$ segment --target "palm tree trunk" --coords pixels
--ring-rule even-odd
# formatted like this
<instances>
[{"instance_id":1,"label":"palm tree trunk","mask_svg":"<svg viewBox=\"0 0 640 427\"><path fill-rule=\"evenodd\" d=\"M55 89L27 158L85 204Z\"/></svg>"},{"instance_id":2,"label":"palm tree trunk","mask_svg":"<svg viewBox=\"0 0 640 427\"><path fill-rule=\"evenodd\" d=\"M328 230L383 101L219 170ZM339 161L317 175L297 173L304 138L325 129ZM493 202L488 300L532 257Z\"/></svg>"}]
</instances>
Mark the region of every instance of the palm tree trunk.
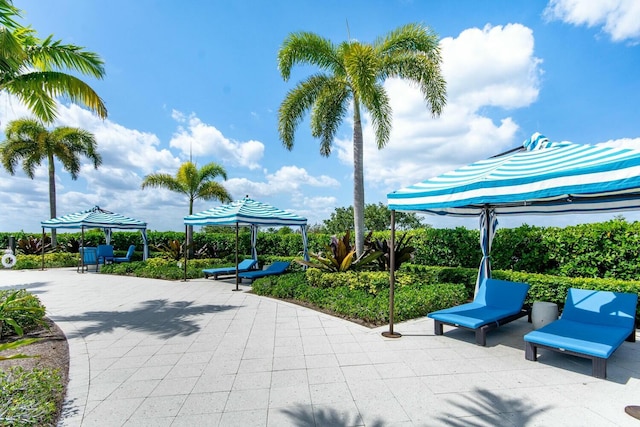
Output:
<instances>
[{"instance_id":1,"label":"palm tree trunk","mask_svg":"<svg viewBox=\"0 0 640 427\"><path fill-rule=\"evenodd\" d=\"M48 159L49 191L50 213L51 218L56 218L57 215L56 202L55 171L54 159L52 154L49 154ZM57 246L57 238L56 229L52 227L51 232L51 247L54 248ZM43 247L45 243L43 239Z\"/></svg>"},{"instance_id":2,"label":"palm tree trunk","mask_svg":"<svg viewBox=\"0 0 640 427\"><path fill-rule=\"evenodd\" d=\"M357 256L363 255L364 249L364 193L363 160L363 139L359 103L358 99L354 96L354 119L353 138L354 184L354 217L355 239L356 252Z\"/></svg>"}]
</instances>

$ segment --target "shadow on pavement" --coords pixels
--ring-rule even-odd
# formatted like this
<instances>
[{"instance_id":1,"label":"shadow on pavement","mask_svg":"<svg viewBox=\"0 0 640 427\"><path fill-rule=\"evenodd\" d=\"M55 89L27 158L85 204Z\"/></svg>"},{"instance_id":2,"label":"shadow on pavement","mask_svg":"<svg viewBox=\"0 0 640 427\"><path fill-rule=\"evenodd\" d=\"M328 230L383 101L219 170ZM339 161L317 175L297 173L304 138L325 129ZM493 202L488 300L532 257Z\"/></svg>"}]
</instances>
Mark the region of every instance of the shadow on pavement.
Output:
<instances>
[{"instance_id":1,"label":"shadow on pavement","mask_svg":"<svg viewBox=\"0 0 640 427\"><path fill-rule=\"evenodd\" d=\"M292 425L299 426L315 426L347 427L364 425L359 413L350 414L330 408L323 408L315 410L310 410L307 406L299 405L292 409L282 409L281 412L290 417ZM386 424L381 420L375 420L371 423L367 423L367 426L376 427L381 427Z\"/></svg>"},{"instance_id":2,"label":"shadow on pavement","mask_svg":"<svg viewBox=\"0 0 640 427\"><path fill-rule=\"evenodd\" d=\"M118 328L123 328L133 331L140 331L156 335L162 338L169 338L175 336L188 336L199 331L200 327L191 317L211 313L222 312L237 307L226 305L194 305L194 301L180 301L172 302L163 299L142 302L140 307L129 311L101 311L87 312L80 315L68 316L56 316L52 319L59 323L64 321L75 322L87 322L92 324L78 328L77 332L69 334L68 338L91 335L106 332L110 332Z\"/></svg>"},{"instance_id":3,"label":"shadow on pavement","mask_svg":"<svg viewBox=\"0 0 640 427\"><path fill-rule=\"evenodd\" d=\"M33 282L31 283L26 283L10 285L0 286L0 291L25 289L34 294L43 293L48 291L42 290L35 290L42 287L48 285L48 282Z\"/></svg>"},{"instance_id":4,"label":"shadow on pavement","mask_svg":"<svg viewBox=\"0 0 640 427\"><path fill-rule=\"evenodd\" d=\"M457 402L451 402L452 405L467 412L469 416L455 417L451 415L440 416L438 419L443 425L458 427L490 426L525 426L531 424L535 415L550 409L549 406L535 408L533 402L515 398L507 398L497 395L489 390L476 388L473 392L473 397L469 399L468 403L464 404ZM475 419L467 418L474 416L479 417Z\"/></svg>"}]
</instances>

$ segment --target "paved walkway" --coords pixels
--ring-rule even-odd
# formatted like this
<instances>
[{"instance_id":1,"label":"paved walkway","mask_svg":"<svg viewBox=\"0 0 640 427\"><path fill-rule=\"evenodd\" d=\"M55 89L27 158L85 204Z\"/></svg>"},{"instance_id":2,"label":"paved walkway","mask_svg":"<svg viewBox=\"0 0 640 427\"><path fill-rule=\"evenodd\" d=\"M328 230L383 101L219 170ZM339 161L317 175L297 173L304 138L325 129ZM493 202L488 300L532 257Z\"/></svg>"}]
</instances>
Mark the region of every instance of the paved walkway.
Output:
<instances>
[{"instance_id":1,"label":"paved walkway","mask_svg":"<svg viewBox=\"0 0 640 427\"><path fill-rule=\"evenodd\" d=\"M625 405L640 405L640 342L624 344L609 360L607 381L590 377L591 366L588 360L544 351L537 362L525 361L522 337L532 326L522 319L489 333L487 347L475 346L473 333L451 329L445 336L433 336L433 323L426 318L395 325L403 337L396 340L380 336L388 327L373 330L305 308L244 292L232 292L235 283L200 279L187 282L173 282L93 274L77 274L74 269L53 269L45 271L0 271L0 289L23 287L37 294L67 336L71 352L70 377L65 414L61 424L65 426L548 426L640 426L640 422L624 413Z\"/></svg>"}]
</instances>

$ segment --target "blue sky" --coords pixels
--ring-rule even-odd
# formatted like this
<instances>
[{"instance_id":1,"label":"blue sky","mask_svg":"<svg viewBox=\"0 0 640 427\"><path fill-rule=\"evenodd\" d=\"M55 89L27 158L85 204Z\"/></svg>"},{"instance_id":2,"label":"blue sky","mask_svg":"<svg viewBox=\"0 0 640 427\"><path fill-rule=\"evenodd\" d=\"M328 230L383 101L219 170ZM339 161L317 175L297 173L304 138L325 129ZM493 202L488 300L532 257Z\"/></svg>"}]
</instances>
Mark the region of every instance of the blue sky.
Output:
<instances>
[{"instance_id":1,"label":"blue sky","mask_svg":"<svg viewBox=\"0 0 640 427\"><path fill-rule=\"evenodd\" d=\"M225 166L229 179L223 183L236 200L246 195L307 217L310 224L321 223L338 207L352 205L351 120L339 131L330 158L320 157L318 141L311 137L307 120L300 125L292 152L283 148L277 133L277 110L287 91L314 69L298 67L286 83L277 70L277 51L290 32L312 31L337 43L350 37L367 43L406 23L415 22L430 26L441 38L444 76L448 84L448 104L440 118L431 118L417 90L399 81L386 82L393 110L393 129L388 147L377 151L369 125L365 127L365 195L367 203L386 202L386 193L517 146L537 130L553 140L580 143L640 146L640 110L637 99L640 92L640 3L635 0L467 1L354 0L350 1L240 1L156 1L14 0L14 4L24 11L23 23L32 25L44 39L49 34L102 55L108 75L101 81L86 79L105 101L110 115L103 122L81 107L60 102L58 125L81 127L95 133L104 164L96 171L86 164L76 182L59 167L57 175L58 215L97 206L147 221L151 230L183 230L182 218L189 212L186 199L162 190L140 190L140 184L145 175L158 172L174 173L190 152L199 166L213 161ZM0 171L0 197L3 202L0 231L37 231L48 216L48 190L44 165L34 180ZM501 227L521 224L558 225L610 219L612 214L600 216L523 217L503 219ZM0 93L0 127L28 113L18 101ZM425 221L437 227L461 226L476 227L476 221L426 216ZM198 201L194 211L206 210L218 203ZM636 220L636 213L623 213L629 220Z\"/></svg>"}]
</instances>

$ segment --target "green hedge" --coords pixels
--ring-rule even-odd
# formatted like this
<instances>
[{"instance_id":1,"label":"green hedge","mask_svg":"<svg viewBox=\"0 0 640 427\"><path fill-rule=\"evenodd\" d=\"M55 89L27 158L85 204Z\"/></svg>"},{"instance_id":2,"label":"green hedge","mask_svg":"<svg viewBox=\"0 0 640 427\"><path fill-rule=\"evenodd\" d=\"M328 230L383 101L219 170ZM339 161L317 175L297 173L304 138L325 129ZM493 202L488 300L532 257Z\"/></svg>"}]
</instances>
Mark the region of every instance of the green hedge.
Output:
<instances>
[{"instance_id":1,"label":"green hedge","mask_svg":"<svg viewBox=\"0 0 640 427\"><path fill-rule=\"evenodd\" d=\"M622 219L615 219L607 222L566 227L538 227L526 225L511 229L498 229L492 247L491 259L493 268L499 270L508 270L573 277L594 277L628 280L640 280L640 222L629 223ZM414 264L439 266L477 268L480 262L479 231L459 227L452 229L441 229L427 228L408 231L412 238L412 244L416 249L413 260ZM287 257L301 256L302 238L299 233L277 233L261 231L258 235L258 254ZM196 250L204 245L216 248L215 257L232 261L235 250L235 233L193 233ZM136 244L136 256L141 260L142 240L139 232L114 232L111 241L116 251L126 251L130 244ZM165 245L171 240L184 240L184 232L167 232L149 231L148 236L152 253L154 248ZM309 248L311 252L321 251L330 241L331 236L327 234L309 233ZM243 227L239 234L239 253L250 253L250 231ZM104 243L104 234L98 230L85 231L85 241L92 246ZM24 237L26 232L0 233L0 247L6 247L9 236ZM58 239L62 246L70 239L80 239L80 233L58 233ZM376 239L388 239L390 234L386 231L373 233Z\"/></svg>"},{"instance_id":2,"label":"green hedge","mask_svg":"<svg viewBox=\"0 0 640 427\"><path fill-rule=\"evenodd\" d=\"M333 275L336 280L331 286L326 283L321 287L312 285L307 279L315 273L301 272L290 273L278 276L271 276L255 280L252 287L255 294L312 304L316 307L329 311L336 315L374 325L381 325L389 322L389 299L388 276L386 288L371 292L369 288L341 282L345 280L350 281L349 275L335 273L321 273L329 276ZM399 285L395 291L395 308L394 321L401 321L421 317L432 311L463 303L468 298L464 285L454 284L436 284L428 283L415 274L412 280L403 280L403 285Z\"/></svg>"}]
</instances>

